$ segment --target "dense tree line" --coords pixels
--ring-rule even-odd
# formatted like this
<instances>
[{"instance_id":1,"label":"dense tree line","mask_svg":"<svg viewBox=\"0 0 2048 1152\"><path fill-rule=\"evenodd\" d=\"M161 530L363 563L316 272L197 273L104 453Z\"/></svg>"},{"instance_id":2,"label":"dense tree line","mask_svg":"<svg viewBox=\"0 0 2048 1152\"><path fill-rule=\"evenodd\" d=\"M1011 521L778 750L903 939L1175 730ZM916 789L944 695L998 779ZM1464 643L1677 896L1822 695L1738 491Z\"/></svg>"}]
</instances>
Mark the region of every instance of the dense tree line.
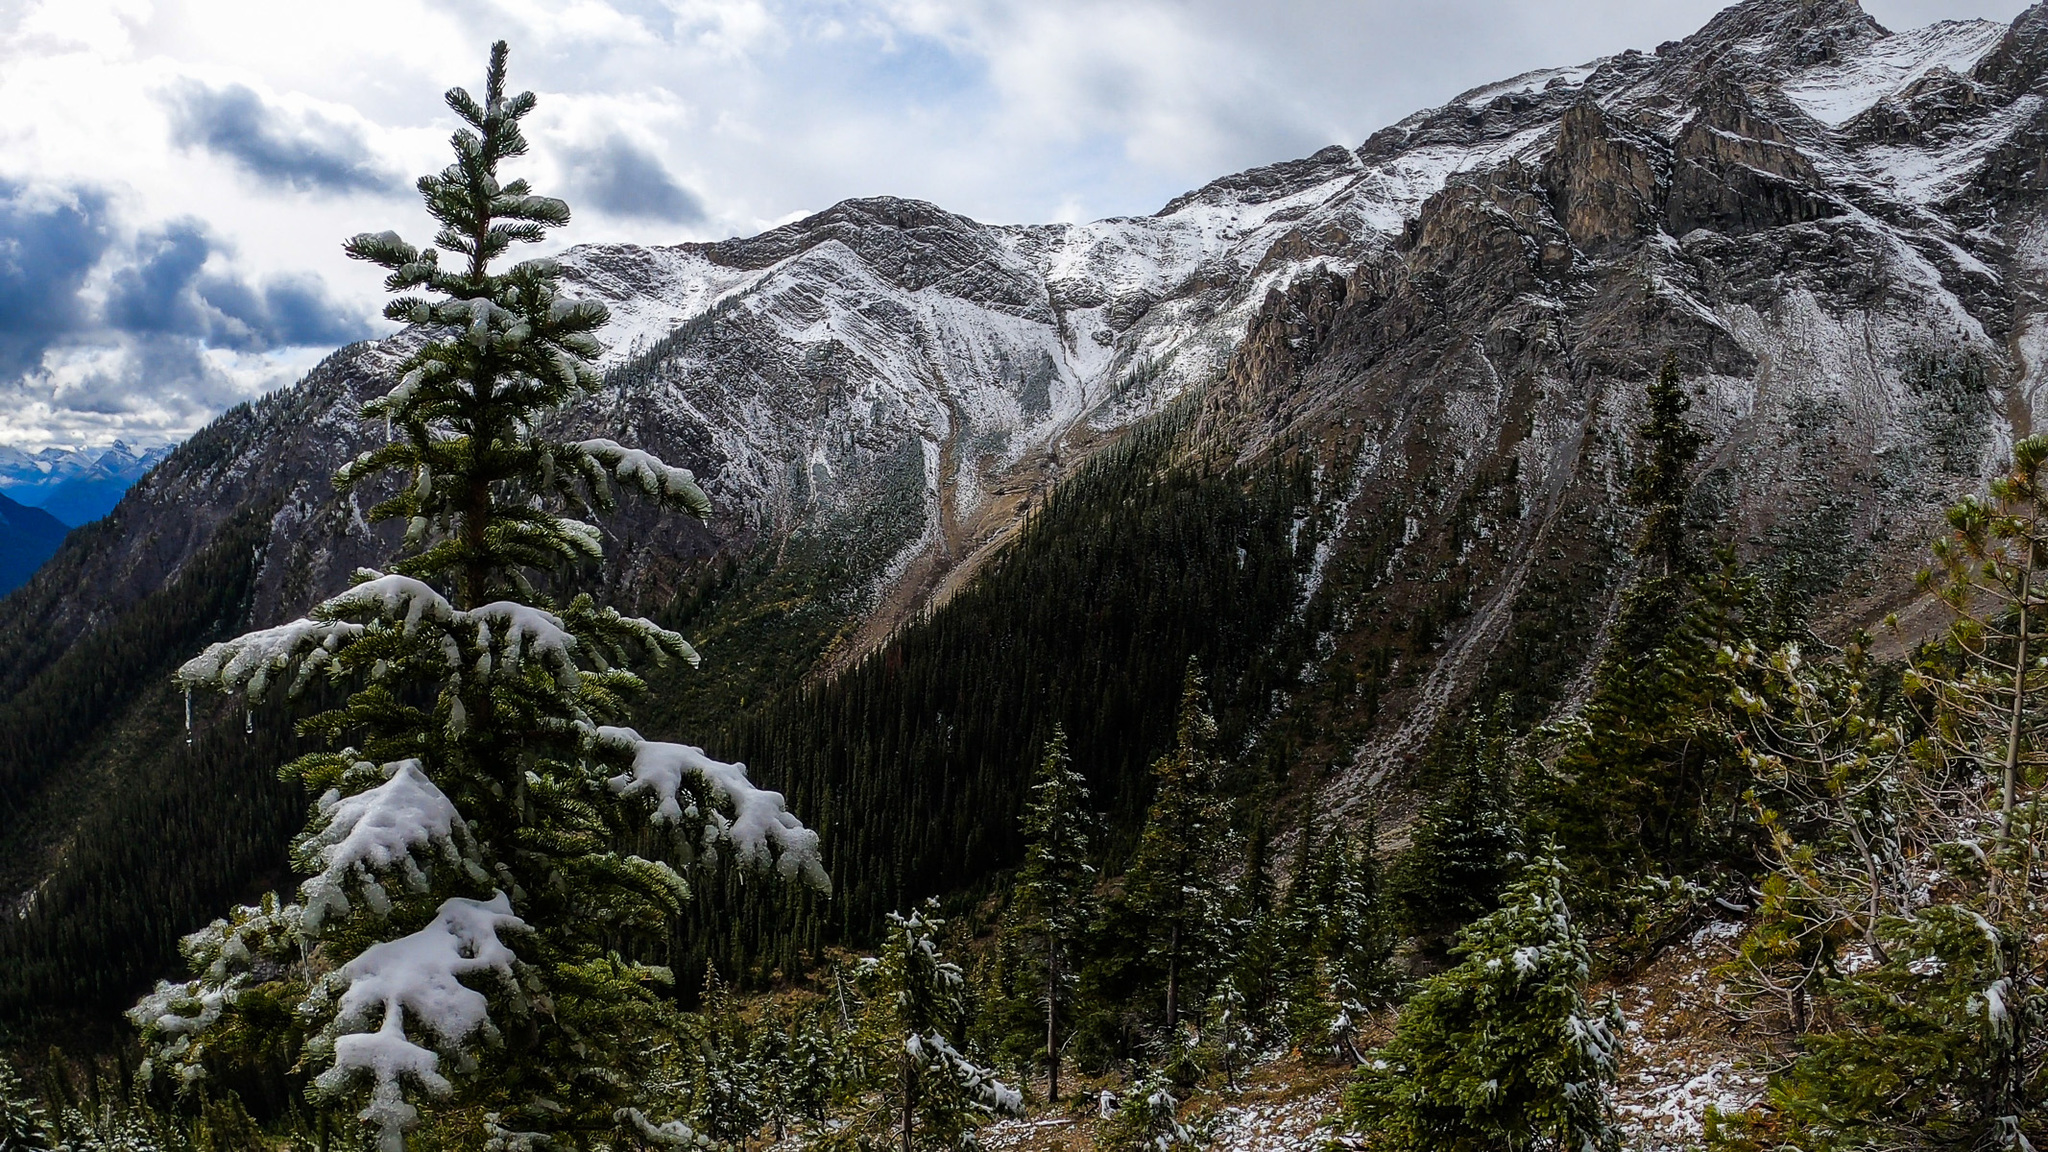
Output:
<instances>
[{"instance_id":1,"label":"dense tree line","mask_svg":"<svg viewBox=\"0 0 2048 1152\"><path fill-rule=\"evenodd\" d=\"M1017 540L949 602L910 624L886 644L828 683L803 686L743 715L706 747L756 766L821 833L839 886L831 902L809 904L830 926L782 925L800 941L865 941L887 911L972 886L1016 864L1023 854L1017 824L1034 768L1057 727L1067 732L1074 766L1088 782L1105 820L1104 858L1119 863L1131 851L1151 790L1147 765L1174 740L1175 717L1157 701L1176 698L1190 658L1208 675L1217 706L1219 747L1238 748L1277 690L1291 686L1303 659L1306 632L1293 618L1310 543L1289 531L1307 495L1308 463L1292 457L1242 469L1193 453L1185 413L1173 412L1136 430L1060 486L1032 516ZM765 953L802 961L789 942L688 936L684 944L729 972L759 973ZM1256 776L1262 768L1232 757L1230 770Z\"/></svg>"},{"instance_id":2,"label":"dense tree line","mask_svg":"<svg viewBox=\"0 0 2048 1152\"><path fill-rule=\"evenodd\" d=\"M185 703L168 678L180 658L234 626L243 613L268 517L253 515L228 526L172 583L48 663L0 706L0 852L14 891L28 889L14 913L0 920L0 1020L55 1019L104 1023L174 954L177 939L211 917L207 909L249 895L284 872L286 843L306 804L300 788L276 779L275 758L294 742L273 723L245 733L242 719L205 706L196 737L185 732ZM0 642L19 649L28 638L10 635ZM105 726L114 715L126 720L111 732Z\"/></svg>"}]
</instances>

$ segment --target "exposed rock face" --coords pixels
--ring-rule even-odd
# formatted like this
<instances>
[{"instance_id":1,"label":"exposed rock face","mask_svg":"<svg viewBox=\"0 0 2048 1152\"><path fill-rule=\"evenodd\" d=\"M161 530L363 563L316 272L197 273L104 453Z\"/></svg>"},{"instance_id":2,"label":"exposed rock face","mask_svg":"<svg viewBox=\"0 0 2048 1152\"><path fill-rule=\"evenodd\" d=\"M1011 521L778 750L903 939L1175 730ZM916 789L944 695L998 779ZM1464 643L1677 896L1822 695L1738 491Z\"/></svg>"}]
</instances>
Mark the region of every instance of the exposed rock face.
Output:
<instances>
[{"instance_id":1,"label":"exposed rock face","mask_svg":"<svg viewBox=\"0 0 2048 1152\"><path fill-rule=\"evenodd\" d=\"M1679 236L1702 227L1734 236L1819 219L1844 210L1826 195L1814 164L1788 141L1778 125L1752 108L1740 87L1715 82L1698 96L1698 112L1676 141L1672 187L1666 218L1669 232Z\"/></svg>"},{"instance_id":2,"label":"exposed rock face","mask_svg":"<svg viewBox=\"0 0 2048 1152\"><path fill-rule=\"evenodd\" d=\"M2014 435L2029 430L2048 364L2048 5L2006 27L1975 20L1892 34L1847 0L1748 0L1681 42L1489 84L1345 147L1215 180L1148 217L1076 225L988 226L912 200L858 199L752 238L670 248L584 247L566 257L579 288L615 310L610 379L568 422L646 444L703 474L721 512L711 528L619 521L610 575L622 599L658 600L694 557L807 526L835 532L887 612L910 612L1017 521L1025 491L1178 396L1206 388L1202 429L1248 455L1299 445L1323 464L1308 599L1335 604L1326 665L1380 668L1379 712L1332 692L1331 752L1359 783L1391 769L1454 700L1498 687L1566 699L1626 568L1632 516L1620 501L1643 384L1667 354L1677 355L1711 444L1699 472L1694 519L1760 558L1785 557L1825 621L1860 619L1885 605L1941 503L1979 483ZM389 345L347 349L280 398L222 418L139 486L81 558L79 588L31 587L21 611L61 639L108 618L178 568L238 508L274 509L252 620L299 611L389 544L326 485L330 471L374 436L355 416L392 361Z\"/></svg>"},{"instance_id":3,"label":"exposed rock face","mask_svg":"<svg viewBox=\"0 0 2048 1152\"><path fill-rule=\"evenodd\" d=\"M1561 121L1557 148L1544 170L1544 182L1558 218L1574 243L1587 252L1597 253L1640 239L1661 215L1670 179L1670 148L1609 121L1597 103L1587 100L1571 106Z\"/></svg>"}]
</instances>

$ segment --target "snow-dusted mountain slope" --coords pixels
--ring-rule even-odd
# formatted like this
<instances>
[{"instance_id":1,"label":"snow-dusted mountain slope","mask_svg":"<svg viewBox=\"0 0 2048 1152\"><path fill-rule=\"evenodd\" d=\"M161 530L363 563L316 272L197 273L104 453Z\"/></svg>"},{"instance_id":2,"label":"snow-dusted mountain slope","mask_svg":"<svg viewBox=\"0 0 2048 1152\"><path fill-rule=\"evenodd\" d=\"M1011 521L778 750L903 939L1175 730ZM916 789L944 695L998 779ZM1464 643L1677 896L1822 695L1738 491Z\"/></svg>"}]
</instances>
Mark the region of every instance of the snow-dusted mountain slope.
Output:
<instances>
[{"instance_id":1,"label":"snow-dusted mountain slope","mask_svg":"<svg viewBox=\"0 0 2048 1152\"><path fill-rule=\"evenodd\" d=\"M1700 515L1760 552L1812 554L1813 595L1860 612L1863 574L1905 556L1941 500L1976 483L2015 433L2029 429L2048 351L2048 220L2044 220L2048 7L2033 7L2009 28L1977 20L1889 33L1847 0L1747 0L1683 41L1486 85L1378 132L1362 144L1224 177L1144 217L1072 225L988 226L914 200L858 199L752 238L669 247L585 246L566 255L577 287L613 307L609 384L570 418L698 469L720 510L710 529L621 522L612 575L624 593L658 597L692 559L784 531L829 530L847 541L880 627L914 609L1002 539L1041 490L1135 421L1189 392L1205 392L1204 428L1246 452L1308 444L1325 468L1311 595L1345 597L1328 650L1339 654L1425 610L1448 623L1402 649L1411 686L1382 698L1401 723L1332 723L1344 755L1372 767L1503 657L1525 660L1554 695L1579 671L1625 557L1630 518L1619 497L1640 386L1667 353L1678 355L1713 443L1702 470ZM298 610L386 549L326 477L380 433L355 418L393 359L388 346L346 348L292 390L225 416L151 474L65 569L72 586L31 590L36 625L61 639L108 618L175 572L232 516L259 508L273 525L249 616L268 621ZM1524 632L1541 608L1584 619L1546 642Z\"/></svg>"}]
</instances>

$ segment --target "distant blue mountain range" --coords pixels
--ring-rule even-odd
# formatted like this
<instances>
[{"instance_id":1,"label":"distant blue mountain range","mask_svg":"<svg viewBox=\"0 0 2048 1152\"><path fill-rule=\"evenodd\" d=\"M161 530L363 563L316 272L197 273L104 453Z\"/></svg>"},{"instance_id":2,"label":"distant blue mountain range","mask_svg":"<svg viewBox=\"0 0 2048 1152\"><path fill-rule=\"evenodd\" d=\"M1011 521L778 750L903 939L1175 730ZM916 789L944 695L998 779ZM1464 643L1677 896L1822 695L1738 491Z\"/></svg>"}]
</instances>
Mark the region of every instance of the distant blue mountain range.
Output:
<instances>
[{"instance_id":1,"label":"distant blue mountain range","mask_svg":"<svg viewBox=\"0 0 2048 1152\"><path fill-rule=\"evenodd\" d=\"M0 493L0 596L23 584L55 552L67 533L68 527L44 510L23 505Z\"/></svg>"},{"instance_id":2,"label":"distant blue mountain range","mask_svg":"<svg viewBox=\"0 0 2048 1152\"><path fill-rule=\"evenodd\" d=\"M17 504L42 509L70 528L98 519L110 512L130 486L172 450L169 446L138 451L117 440L111 447L101 450L46 448L34 454L0 445L0 491Z\"/></svg>"}]
</instances>

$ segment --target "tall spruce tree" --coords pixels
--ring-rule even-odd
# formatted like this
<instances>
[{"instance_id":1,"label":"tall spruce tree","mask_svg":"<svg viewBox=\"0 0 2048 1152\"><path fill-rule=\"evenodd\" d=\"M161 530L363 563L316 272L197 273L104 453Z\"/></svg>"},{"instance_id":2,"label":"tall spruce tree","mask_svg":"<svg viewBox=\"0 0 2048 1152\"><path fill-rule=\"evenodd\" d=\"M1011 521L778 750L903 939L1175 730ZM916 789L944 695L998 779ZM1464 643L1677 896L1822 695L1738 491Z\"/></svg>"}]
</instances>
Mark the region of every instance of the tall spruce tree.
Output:
<instances>
[{"instance_id":1,"label":"tall spruce tree","mask_svg":"<svg viewBox=\"0 0 2048 1152\"><path fill-rule=\"evenodd\" d=\"M368 571L302 619L210 647L178 672L184 685L243 692L251 708L319 681L350 688L343 703L300 724L301 733L339 747L300 758L284 770L321 797L294 857L307 874L298 903L240 911L187 942L196 979L161 986L132 1013L154 1047L153 1065L189 1085L205 1078L207 1041L253 986L296 972L316 1100L355 1100L383 1149L400 1150L426 1096L466 1110L488 1149L606 1148L622 1137L660 1146L695 1139L679 1122L650 1118L645 1075L670 973L635 959L662 938L691 891L678 866L730 855L824 886L816 838L743 773L690 747L647 740L620 723L641 686L634 663L696 657L682 637L571 592L577 567L601 556L601 531L585 517L612 504L614 484L699 517L709 503L689 472L605 439L566 441L542 431L565 404L595 387L604 307L560 295L561 270L547 258L495 267L508 251L568 222L568 207L499 172L528 148L519 128L536 98L505 90L507 49L492 46L483 100L452 89L454 163L417 184L438 229L432 246L417 249L390 232L350 239L347 254L388 269L389 317L410 325L392 389L362 410L388 422L390 441L343 468L336 484L385 494L370 516L406 522L403 549L389 572Z\"/></svg>"},{"instance_id":2,"label":"tall spruce tree","mask_svg":"<svg viewBox=\"0 0 2048 1152\"><path fill-rule=\"evenodd\" d=\"M1070 954L1075 942L1094 918L1095 869L1088 862L1090 836L1095 822L1085 779L1071 767L1064 728L1056 727L1034 779L1022 822L1026 842L1025 859L1014 893L1023 930L1041 938L1044 967L1045 1037L1049 1100L1057 1102L1059 1089L1061 1004L1073 980Z\"/></svg>"},{"instance_id":3,"label":"tall spruce tree","mask_svg":"<svg viewBox=\"0 0 2048 1152\"><path fill-rule=\"evenodd\" d=\"M1377 860L1377 820L1369 820L1352 835L1332 834L1318 850L1314 838L1304 833L1305 860L1283 906L1281 918L1290 947L1282 962L1289 970L1288 1030L1295 1043L1305 1051L1324 1050L1353 1061L1361 1058L1354 1041L1369 1014L1391 1002L1399 980L1392 963L1398 939Z\"/></svg>"},{"instance_id":4,"label":"tall spruce tree","mask_svg":"<svg viewBox=\"0 0 2048 1152\"><path fill-rule=\"evenodd\" d=\"M1394 888L1409 927L1424 933L1448 930L1492 910L1503 886L1523 862L1523 831L1516 808L1512 735L1507 728L1508 706L1504 700L1489 709L1475 707L1437 741L1429 762L1433 793L1426 803L1409 847L1398 860Z\"/></svg>"},{"instance_id":5,"label":"tall spruce tree","mask_svg":"<svg viewBox=\"0 0 2048 1152\"><path fill-rule=\"evenodd\" d=\"M1689 473L1705 438L1684 419L1691 405L1683 390L1677 356L1668 354L1647 392L1647 416L1639 431L1643 456L1630 475L1626 498L1644 514L1636 547L1637 555L1651 565L1653 575L1667 578L1691 570L1698 555L1689 545L1683 522L1684 505L1691 491Z\"/></svg>"},{"instance_id":6,"label":"tall spruce tree","mask_svg":"<svg viewBox=\"0 0 2048 1152\"><path fill-rule=\"evenodd\" d=\"M1478 1152L1483 1149L1513 1149L1519 1152L1609 1152L1619 1146L1608 1095L1618 1067L1623 1021L1613 1000L1597 1007L1585 999L1591 957L1563 896L1567 872L1553 852L1535 858L1508 891L1499 910L1466 927L1458 936L1459 965L1424 982L1403 1010L1393 1041L1370 1056L1346 1100L1346 1118L1366 1133L1370 1147L1411 1152Z\"/></svg>"},{"instance_id":7,"label":"tall spruce tree","mask_svg":"<svg viewBox=\"0 0 2048 1152\"><path fill-rule=\"evenodd\" d=\"M1122 893L1123 910L1149 926L1147 951L1164 972L1164 1025L1169 1032L1180 1025L1184 991L1191 974L1204 979L1227 955L1219 946L1232 893L1229 878L1238 850L1228 801L1222 792L1222 763L1212 749L1217 734L1202 677L1191 660L1184 678L1175 748L1152 765L1156 789Z\"/></svg>"}]
</instances>

